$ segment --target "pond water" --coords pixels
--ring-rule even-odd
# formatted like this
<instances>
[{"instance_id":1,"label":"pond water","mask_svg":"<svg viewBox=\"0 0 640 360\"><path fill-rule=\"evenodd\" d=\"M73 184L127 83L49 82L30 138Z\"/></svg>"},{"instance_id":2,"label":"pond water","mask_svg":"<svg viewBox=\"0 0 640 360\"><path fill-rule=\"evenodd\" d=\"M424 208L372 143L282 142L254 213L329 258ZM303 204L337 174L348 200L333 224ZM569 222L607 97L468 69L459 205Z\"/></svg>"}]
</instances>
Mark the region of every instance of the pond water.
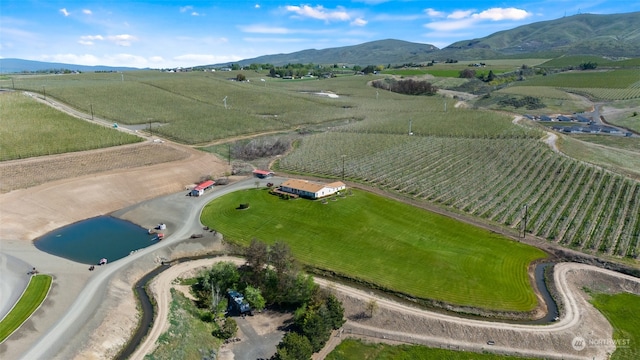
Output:
<instances>
[{"instance_id":1,"label":"pond water","mask_svg":"<svg viewBox=\"0 0 640 360\"><path fill-rule=\"evenodd\" d=\"M74 261L87 264L97 264L104 257L110 262L126 257L133 251L158 243L157 234L148 234L148 230L127 221L108 216L100 216L66 226L55 230L35 240L34 244L39 250Z\"/></svg>"}]
</instances>

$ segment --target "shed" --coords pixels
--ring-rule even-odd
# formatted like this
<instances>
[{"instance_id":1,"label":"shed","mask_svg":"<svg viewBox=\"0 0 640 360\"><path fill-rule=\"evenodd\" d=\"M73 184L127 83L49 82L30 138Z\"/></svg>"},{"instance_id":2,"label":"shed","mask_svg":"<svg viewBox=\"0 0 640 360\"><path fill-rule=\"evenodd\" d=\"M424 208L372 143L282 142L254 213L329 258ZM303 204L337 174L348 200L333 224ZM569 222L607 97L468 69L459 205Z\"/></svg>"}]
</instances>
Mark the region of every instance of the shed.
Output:
<instances>
[{"instance_id":1,"label":"shed","mask_svg":"<svg viewBox=\"0 0 640 360\"><path fill-rule=\"evenodd\" d=\"M203 195L205 191L211 188L216 184L213 180L207 180L197 185L191 192L191 196L199 196Z\"/></svg>"},{"instance_id":2,"label":"shed","mask_svg":"<svg viewBox=\"0 0 640 360\"><path fill-rule=\"evenodd\" d=\"M262 179L265 178L269 178L275 175L274 174L272 171L266 170L261 170L257 169L253 171L254 176Z\"/></svg>"},{"instance_id":3,"label":"shed","mask_svg":"<svg viewBox=\"0 0 640 360\"><path fill-rule=\"evenodd\" d=\"M344 183L339 181L327 184L314 183L306 180L295 179L291 179L286 181L280 186L279 190L283 192L289 193L312 199L317 199L335 194L347 187Z\"/></svg>"}]
</instances>

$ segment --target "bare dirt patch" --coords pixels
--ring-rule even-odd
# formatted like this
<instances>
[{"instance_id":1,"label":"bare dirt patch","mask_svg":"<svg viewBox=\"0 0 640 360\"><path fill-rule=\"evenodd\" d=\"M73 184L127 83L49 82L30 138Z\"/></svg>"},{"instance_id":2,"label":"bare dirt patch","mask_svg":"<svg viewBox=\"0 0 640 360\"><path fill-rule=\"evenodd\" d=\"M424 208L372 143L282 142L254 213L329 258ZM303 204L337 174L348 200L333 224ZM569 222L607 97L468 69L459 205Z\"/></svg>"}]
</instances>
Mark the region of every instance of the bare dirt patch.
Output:
<instances>
[{"instance_id":1,"label":"bare dirt patch","mask_svg":"<svg viewBox=\"0 0 640 360\"><path fill-rule=\"evenodd\" d=\"M40 157L10 161L0 163L0 192L5 193L13 190L27 188L62 179L73 178L85 175L120 169L128 169L186 159L191 155L182 148L166 143L145 142L130 145L82 152Z\"/></svg>"}]
</instances>

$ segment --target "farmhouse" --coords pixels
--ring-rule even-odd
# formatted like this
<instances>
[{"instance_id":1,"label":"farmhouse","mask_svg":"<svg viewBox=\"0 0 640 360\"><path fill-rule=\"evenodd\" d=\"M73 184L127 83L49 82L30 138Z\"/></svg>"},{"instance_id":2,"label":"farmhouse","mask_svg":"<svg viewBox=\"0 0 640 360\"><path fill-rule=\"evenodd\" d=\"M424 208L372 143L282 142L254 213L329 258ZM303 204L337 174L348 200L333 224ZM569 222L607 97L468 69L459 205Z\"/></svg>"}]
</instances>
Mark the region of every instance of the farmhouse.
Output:
<instances>
[{"instance_id":1,"label":"farmhouse","mask_svg":"<svg viewBox=\"0 0 640 360\"><path fill-rule=\"evenodd\" d=\"M346 188L346 185L340 181L327 184L323 184L315 183L304 180L294 179L290 179L281 184L279 191L292 194L307 198L316 199L332 195Z\"/></svg>"},{"instance_id":2,"label":"farmhouse","mask_svg":"<svg viewBox=\"0 0 640 360\"><path fill-rule=\"evenodd\" d=\"M273 176L275 174L271 171L267 170L261 170L257 169L253 171L253 173L255 177L263 179L264 178L269 178Z\"/></svg>"},{"instance_id":3,"label":"farmhouse","mask_svg":"<svg viewBox=\"0 0 640 360\"><path fill-rule=\"evenodd\" d=\"M215 182L211 180L207 180L197 185L191 192L191 196L199 196L203 195L205 191L211 188L215 185Z\"/></svg>"}]
</instances>

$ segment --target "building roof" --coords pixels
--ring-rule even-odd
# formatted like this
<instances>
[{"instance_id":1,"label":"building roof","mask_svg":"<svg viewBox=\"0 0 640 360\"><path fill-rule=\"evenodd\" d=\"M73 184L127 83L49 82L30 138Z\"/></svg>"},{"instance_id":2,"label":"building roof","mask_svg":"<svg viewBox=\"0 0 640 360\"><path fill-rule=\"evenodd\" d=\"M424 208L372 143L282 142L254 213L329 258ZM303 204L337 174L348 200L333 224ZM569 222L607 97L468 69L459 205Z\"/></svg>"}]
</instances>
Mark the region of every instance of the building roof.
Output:
<instances>
[{"instance_id":1,"label":"building roof","mask_svg":"<svg viewBox=\"0 0 640 360\"><path fill-rule=\"evenodd\" d=\"M215 182L211 180L208 180L201 183L194 188L194 190L203 190L209 187L214 185L215 183Z\"/></svg>"},{"instance_id":2,"label":"building roof","mask_svg":"<svg viewBox=\"0 0 640 360\"><path fill-rule=\"evenodd\" d=\"M341 182L335 182L328 184L323 184L315 183L305 180L295 179L291 179L284 182L281 186L292 188L312 193L315 193L326 187L330 187L337 188L335 187L345 186L345 184Z\"/></svg>"},{"instance_id":3,"label":"building roof","mask_svg":"<svg viewBox=\"0 0 640 360\"><path fill-rule=\"evenodd\" d=\"M257 170L253 170L254 175L255 174L262 175L266 175L273 174L273 172L268 170L263 170L255 169Z\"/></svg>"}]
</instances>

